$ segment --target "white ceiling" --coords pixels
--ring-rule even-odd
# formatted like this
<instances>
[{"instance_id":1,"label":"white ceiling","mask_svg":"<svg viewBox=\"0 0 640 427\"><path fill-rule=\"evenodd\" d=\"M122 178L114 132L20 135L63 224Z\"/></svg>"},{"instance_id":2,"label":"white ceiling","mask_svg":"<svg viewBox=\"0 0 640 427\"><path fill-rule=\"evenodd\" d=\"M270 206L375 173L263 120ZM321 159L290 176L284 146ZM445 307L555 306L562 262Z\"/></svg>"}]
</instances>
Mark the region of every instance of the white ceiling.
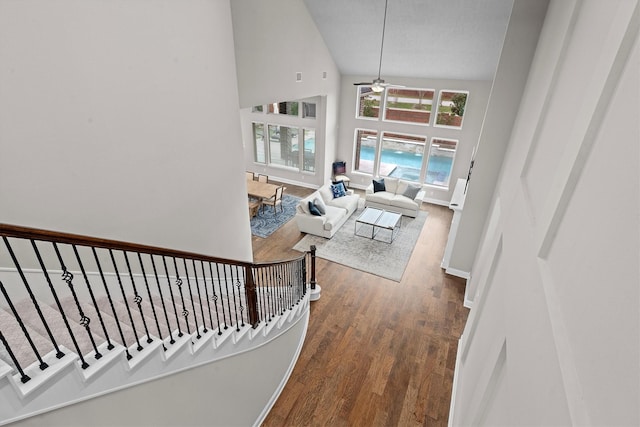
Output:
<instances>
[{"instance_id":1,"label":"white ceiling","mask_svg":"<svg viewBox=\"0 0 640 427\"><path fill-rule=\"evenodd\" d=\"M473 80L492 80L498 61L512 6L514 0L388 0L387 15L381 73L383 79L387 76ZM385 0L304 0L341 73L347 75L377 76L379 63Z\"/></svg>"}]
</instances>

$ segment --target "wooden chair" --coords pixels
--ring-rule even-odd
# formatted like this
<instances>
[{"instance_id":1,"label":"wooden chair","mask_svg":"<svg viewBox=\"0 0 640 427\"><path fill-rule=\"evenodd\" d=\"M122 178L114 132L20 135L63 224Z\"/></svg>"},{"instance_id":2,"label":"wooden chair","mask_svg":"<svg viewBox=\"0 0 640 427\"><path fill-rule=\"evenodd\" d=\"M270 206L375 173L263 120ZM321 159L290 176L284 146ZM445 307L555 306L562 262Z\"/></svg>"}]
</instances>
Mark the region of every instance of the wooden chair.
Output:
<instances>
[{"instance_id":1,"label":"wooden chair","mask_svg":"<svg viewBox=\"0 0 640 427\"><path fill-rule=\"evenodd\" d=\"M249 180L253 180L255 179L255 175L254 172L252 172L246 171L246 179Z\"/></svg>"},{"instance_id":2,"label":"wooden chair","mask_svg":"<svg viewBox=\"0 0 640 427\"><path fill-rule=\"evenodd\" d=\"M258 180L259 182L268 183L268 175L258 174Z\"/></svg>"},{"instance_id":3,"label":"wooden chair","mask_svg":"<svg viewBox=\"0 0 640 427\"><path fill-rule=\"evenodd\" d=\"M274 215L276 212L276 207L279 205L281 209L281 212L283 212L282 200L285 187L279 186L276 190L275 194L271 198L262 200L262 211L264 215L264 206L267 205L272 206L274 210Z\"/></svg>"},{"instance_id":4,"label":"wooden chair","mask_svg":"<svg viewBox=\"0 0 640 427\"><path fill-rule=\"evenodd\" d=\"M250 219L256 216L257 215L260 208L261 202L257 200L249 200L248 205Z\"/></svg>"}]
</instances>

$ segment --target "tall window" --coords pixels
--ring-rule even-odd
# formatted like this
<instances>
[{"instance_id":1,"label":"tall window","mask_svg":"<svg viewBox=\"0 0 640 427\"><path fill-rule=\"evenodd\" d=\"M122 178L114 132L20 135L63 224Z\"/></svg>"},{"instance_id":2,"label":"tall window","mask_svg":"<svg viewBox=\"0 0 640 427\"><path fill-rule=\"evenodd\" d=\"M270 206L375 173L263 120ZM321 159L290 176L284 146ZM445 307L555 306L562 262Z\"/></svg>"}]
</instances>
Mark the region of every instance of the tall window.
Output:
<instances>
[{"instance_id":1,"label":"tall window","mask_svg":"<svg viewBox=\"0 0 640 427\"><path fill-rule=\"evenodd\" d=\"M264 124L254 122L253 124L254 152L254 156L256 163L266 164L266 151L264 135Z\"/></svg>"},{"instance_id":2,"label":"tall window","mask_svg":"<svg viewBox=\"0 0 640 427\"><path fill-rule=\"evenodd\" d=\"M270 163L272 164L291 167L298 167L299 162L298 143L298 129L295 128L277 125L268 125L269 135L269 141Z\"/></svg>"},{"instance_id":3,"label":"tall window","mask_svg":"<svg viewBox=\"0 0 640 427\"><path fill-rule=\"evenodd\" d=\"M434 92L432 89L389 88L386 95L384 119L388 121L395 121L420 124L428 125L430 122Z\"/></svg>"},{"instance_id":4,"label":"tall window","mask_svg":"<svg viewBox=\"0 0 640 427\"><path fill-rule=\"evenodd\" d=\"M316 132L314 128L316 112L316 106L315 97L303 100L271 103L264 108L257 106L252 108L254 122L252 124L254 151L254 162L281 168L286 168L300 172L315 173L316 169L316 151L317 147Z\"/></svg>"},{"instance_id":5,"label":"tall window","mask_svg":"<svg viewBox=\"0 0 640 427\"><path fill-rule=\"evenodd\" d=\"M426 143L426 137L413 136L384 132L382 138L381 159L380 157L379 174L382 176L398 177L410 181L419 181L423 161L423 157Z\"/></svg>"},{"instance_id":6,"label":"tall window","mask_svg":"<svg viewBox=\"0 0 640 427\"><path fill-rule=\"evenodd\" d=\"M425 183L436 186L448 187L455 157L458 141L445 139L432 138L429 153Z\"/></svg>"},{"instance_id":7,"label":"tall window","mask_svg":"<svg viewBox=\"0 0 640 427\"><path fill-rule=\"evenodd\" d=\"M303 156L303 170L310 172L315 172L315 152L316 148L315 129L304 129L303 132L304 145Z\"/></svg>"},{"instance_id":8,"label":"tall window","mask_svg":"<svg viewBox=\"0 0 640 427\"><path fill-rule=\"evenodd\" d=\"M378 133L376 131L357 129L356 132L356 146L354 164L354 170L356 171L373 174L377 140Z\"/></svg>"},{"instance_id":9,"label":"tall window","mask_svg":"<svg viewBox=\"0 0 640 427\"><path fill-rule=\"evenodd\" d=\"M372 90L370 86L358 86L358 103L357 118L366 118L377 119L379 116L380 104L381 106L382 93L377 93Z\"/></svg>"}]
</instances>

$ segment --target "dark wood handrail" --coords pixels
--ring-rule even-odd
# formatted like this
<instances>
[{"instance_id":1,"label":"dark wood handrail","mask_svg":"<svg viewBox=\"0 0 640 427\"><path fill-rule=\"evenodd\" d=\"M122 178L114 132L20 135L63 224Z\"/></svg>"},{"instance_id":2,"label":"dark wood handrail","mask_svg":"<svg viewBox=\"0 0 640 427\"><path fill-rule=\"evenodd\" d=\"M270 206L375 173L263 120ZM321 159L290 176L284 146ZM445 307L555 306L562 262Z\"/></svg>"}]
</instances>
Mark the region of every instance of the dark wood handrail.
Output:
<instances>
[{"instance_id":1,"label":"dark wood handrail","mask_svg":"<svg viewBox=\"0 0 640 427\"><path fill-rule=\"evenodd\" d=\"M137 252L145 254L160 255L172 257L194 259L199 261L203 261L235 265L246 267L250 267L256 265L252 263L216 257L190 252L134 243L61 232L40 229L15 225L0 223L0 235L10 237L30 239L41 241L45 241L95 247L100 248L120 250L131 252Z\"/></svg>"},{"instance_id":2,"label":"dark wood handrail","mask_svg":"<svg viewBox=\"0 0 640 427\"><path fill-rule=\"evenodd\" d=\"M67 244L77 246L82 246L142 254L153 256L165 256L176 259L185 259L241 267L244 271L248 314L251 325L256 327L260 319L260 315L258 307L257 282L254 273L259 270L269 269L273 266L290 264L303 260L308 254L304 253L298 257L287 260L273 261L256 263L233 260L184 251L115 240L94 237L9 224L0 223L0 235L4 238L13 238L40 241ZM312 272L311 276L315 278L315 272Z\"/></svg>"},{"instance_id":3,"label":"dark wood handrail","mask_svg":"<svg viewBox=\"0 0 640 427\"><path fill-rule=\"evenodd\" d=\"M279 264L286 262L295 261L305 257L305 254L291 259L260 262L256 263L240 261L206 255L190 252L115 240L93 237L70 233L47 230L30 227L0 223L0 236L30 239L36 240L79 245L82 246L92 246L98 248L121 250L131 252L138 252L146 254L161 255L180 258L186 258L215 263L236 265L244 267L258 267Z\"/></svg>"},{"instance_id":4,"label":"dark wood handrail","mask_svg":"<svg viewBox=\"0 0 640 427\"><path fill-rule=\"evenodd\" d=\"M155 339L159 339L165 351L186 333L195 341L210 331L220 336L227 330L240 332L243 327L258 328L261 322L268 323L288 313L304 300L309 282L308 258L315 255L311 251L293 259L258 263L239 261L166 248L22 226L0 223L0 244L4 244L17 273L0 281L0 297L6 302L16 325L25 337L8 340L0 331L0 340L24 384L30 380L31 371L22 368L37 362L41 371L49 368L45 355L53 350L59 359L69 350L76 353L84 370L120 343L128 361ZM28 325L34 318L45 331L39 339L50 343L36 345ZM45 308L59 311L63 323L49 323ZM29 275L25 274L21 257L33 261L34 254L40 267L30 267ZM24 350L18 344L22 338L30 345ZM59 272L51 268L54 263L61 268ZM107 250L109 257L100 256L103 250ZM33 252L26 250L30 242ZM315 271L310 274L315 283ZM12 346L21 351L13 353ZM107 314L112 321L105 321Z\"/></svg>"}]
</instances>

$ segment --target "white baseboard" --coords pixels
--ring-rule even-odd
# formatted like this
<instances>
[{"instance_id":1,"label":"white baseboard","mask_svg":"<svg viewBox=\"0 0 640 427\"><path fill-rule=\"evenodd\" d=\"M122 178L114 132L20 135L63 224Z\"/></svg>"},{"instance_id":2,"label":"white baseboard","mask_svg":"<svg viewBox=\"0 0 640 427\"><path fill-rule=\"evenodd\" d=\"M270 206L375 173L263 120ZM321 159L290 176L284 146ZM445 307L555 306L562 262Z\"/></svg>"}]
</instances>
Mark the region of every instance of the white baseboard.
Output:
<instances>
[{"instance_id":1,"label":"white baseboard","mask_svg":"<svg viewBox=\"0 0 640 427\"><path fill-rule=\"evenodd\" d=\"M469 288L467 285L465 288L465 292L463 306L470 309L472 308L474 301L468 294L469 290Z\"/></svg>"},{"instance_id":2,"label":"white baseboard","mask_svg":"<svg viewBox=\"0 0 640 427\"><path fill-rule=\"evenodd\" d=\"M453 268L448 268L444 271L448 274L468 280L470 279L470 272L468 272Z\"/></svg>"},{"instance_id":3,"label":"white baseboard","mask_svg":"<svg viewBox=\"0 0 640 427\"><path fill-rule=\"evenodd\" d=\"M424 200L423 198L423 203L427 203L437 205L449 207L449 201L430 198L425 198Z\"/></svg>"},{"instance_id":4,"label":"white baseboard","mask_svg":"<svg viewBox=\"0 0 640 427\"><path fill-rule=\"evenodd\" d=\"M293 358L287 370L278 387L267 403L267 404L256 420L254 426L260 426L263 422L275 404L278 398L284 389L292 373L301 353L305 338L306 338L308 328L310 313L310 308L307 307L302 318L304 330L302 334Z\"/></svg>"},{"instance_id":5,"label":"white baseboard","mask_svg":"<svg viewBox=\"0 0 640 427\"><path fill-rule=\"evenodd\" d=\"M452 391L450 403L450 407L448 419L448 426L451 427L455 424L453 424L455 406L456 398L456 393L459 376L460 361L462 353L462 335L458 342L454 371L454 375L452 385Z\"/></svg>"}]
</instances>

